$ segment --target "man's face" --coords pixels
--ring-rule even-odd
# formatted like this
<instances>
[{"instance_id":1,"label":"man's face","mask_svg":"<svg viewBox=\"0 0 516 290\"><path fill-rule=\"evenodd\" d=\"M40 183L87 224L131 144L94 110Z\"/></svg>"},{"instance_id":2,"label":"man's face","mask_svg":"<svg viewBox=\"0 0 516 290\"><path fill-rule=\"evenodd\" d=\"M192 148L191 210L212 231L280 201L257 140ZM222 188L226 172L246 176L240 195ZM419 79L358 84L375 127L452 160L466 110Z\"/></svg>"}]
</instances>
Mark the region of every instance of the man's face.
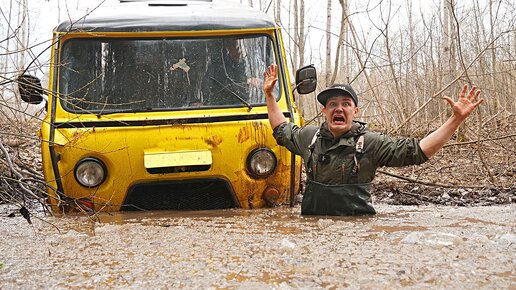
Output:
<instances>
[{"instance_id":1,"label":"man's face","mask_svg":"<svg viewBox=\"0 0 516 290\"><path fill-rule=\"evenodd\" d=\"M328 99L324 108L323 106L322 112L324 113L327 124L334 137L340 136L347 132L351 129L353 119L357 115L358 111L358 107L356 107L354 102L352 98L347 96L336 96Z\"/></svg>"}]
</instances>

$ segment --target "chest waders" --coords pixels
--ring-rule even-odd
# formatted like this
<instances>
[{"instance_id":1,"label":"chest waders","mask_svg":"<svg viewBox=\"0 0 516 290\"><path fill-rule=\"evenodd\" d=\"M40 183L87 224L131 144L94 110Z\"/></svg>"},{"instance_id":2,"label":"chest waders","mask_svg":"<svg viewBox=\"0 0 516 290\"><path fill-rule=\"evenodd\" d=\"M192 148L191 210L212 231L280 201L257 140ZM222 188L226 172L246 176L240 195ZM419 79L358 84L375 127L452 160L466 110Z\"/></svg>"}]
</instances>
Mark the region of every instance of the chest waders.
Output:
<instances>
[{"instance_id":1,"label":"chest waders","mask_svg":"<svg viewBox=\"0 0 516 290\"><path fill-rule=\"evenodd\" d=\"M372 205L370 192L371 184L369 183L357 184L359 183L331 185L321 183L314 181L314 165L313 154L319 131L317 131L309 148L310 153L307 172L309 176L306 186L302 202L301 215L308 215L348 216L357 215L364 215L376 213ZM354 165L350 174L354 180L357 180L358 174L360 167L360 159L364 152L364 136L360 135L355 142Z\"/></svg>"}]
</instances>

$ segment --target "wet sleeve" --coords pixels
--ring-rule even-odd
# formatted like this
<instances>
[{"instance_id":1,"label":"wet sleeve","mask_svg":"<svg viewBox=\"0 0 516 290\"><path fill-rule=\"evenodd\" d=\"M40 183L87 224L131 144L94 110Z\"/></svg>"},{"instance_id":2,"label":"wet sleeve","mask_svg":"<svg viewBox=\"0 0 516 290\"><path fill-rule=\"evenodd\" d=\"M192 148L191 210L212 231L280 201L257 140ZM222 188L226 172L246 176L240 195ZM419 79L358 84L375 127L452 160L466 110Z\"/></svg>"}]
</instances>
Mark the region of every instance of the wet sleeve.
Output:
<instances>
[{"instance_id":1,"label":"wet sleeve","mask_svg":"<svg viewBox=\"0 0 516 290\"><path fill-rule=\"evenodd\" d=\"M308 151L309 144L307 140L311 140L313 136L317 130L317 127L312 126L308 126L301 128L293 123L288 123L286 122L281 124L274 128L273 135L278 145L286 147L290 151L295 154L302 156L304 158Z\"/></svg>"},{"instance_id":2,"label":"wet sleeve","mask_svg":"<svg viewBox=\"0 0 516 290\"><path fill-rule=\"evenodd\" d=\"M417 165L426 162L428 159L421 149L419 144L419 140L415 138L407 138L396 140L394 140L389 137L382 134L377 134L376 141L375 159L377 166L400 167L410 165Z\"/></svg>"}]
</instances>

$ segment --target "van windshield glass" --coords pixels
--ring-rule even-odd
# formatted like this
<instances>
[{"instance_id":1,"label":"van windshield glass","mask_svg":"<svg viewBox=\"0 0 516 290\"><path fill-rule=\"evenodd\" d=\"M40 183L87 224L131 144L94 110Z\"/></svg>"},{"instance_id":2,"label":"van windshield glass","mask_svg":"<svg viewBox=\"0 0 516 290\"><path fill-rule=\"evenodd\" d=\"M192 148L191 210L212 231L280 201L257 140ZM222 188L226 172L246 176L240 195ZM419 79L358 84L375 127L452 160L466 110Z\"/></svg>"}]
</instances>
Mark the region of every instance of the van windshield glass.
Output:
<instances>
[{"instance_id":1,"label":"van windshield glass","mask_svg":"<svg viewBox=\"0 0 516 290\"><path fill-rule=\"evenodd\" d=\"M262 90L263 73L268 65L276 62L272 40L266 36L246 37L167 39L72 39L65 42L62 49L59 72L59 85L62 105L65 110L73 112L102 114L123 111L143 111L166 110L252 106L265 104L265 97ZM280 90L276 85L276 96Z\"/></svg>"}]
</instances>

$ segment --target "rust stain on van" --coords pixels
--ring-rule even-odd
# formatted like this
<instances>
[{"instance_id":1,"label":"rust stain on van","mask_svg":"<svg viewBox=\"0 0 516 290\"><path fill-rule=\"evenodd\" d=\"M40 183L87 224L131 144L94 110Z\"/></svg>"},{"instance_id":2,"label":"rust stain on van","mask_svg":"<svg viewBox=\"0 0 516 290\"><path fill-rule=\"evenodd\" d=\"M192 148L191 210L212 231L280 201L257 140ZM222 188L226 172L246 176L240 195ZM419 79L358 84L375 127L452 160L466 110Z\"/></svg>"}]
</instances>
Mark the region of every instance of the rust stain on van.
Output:
<instances>
[{"instance_id":1,"label":"rust stain on van","mask_svg":"<svg viewBox=\"0 0 516 290\"><path fill-rule=\"evenodd\" d=\"M207 139L204 139L205 142L209 145L215 148L216 147L222 143L223 139L221 136L214 135Z\"/></svg>"},{"instance_id":2,"label":"rust stain on van","mask_svg":"<svg viewBox=\"0 0 516 290\"><path fill-rule=\"evenodd\" d=\"M70 135L67 135L72 138L67 138L70 146L76 145L76 144L80 142L81 139L85 139L91 134L95 132L94 128L90 129L73 131Z\"/></svg>"},{"instance_id":3,"label":"rust stain on van","mask_svg":"<svg viewBox=\"0 0 516 290\"><path fill-rule=\"evenodd\" d=\"M246 141L250 138L250 133L248 127L244 126L245 127L240 128L240 130L238 134L238 142L241 143L245 142Z\"/></svg>"},{"instance_id":4,"label":"rust stain on van","mask_svg":"<svg viewBox=\"0 0 516 290\"><path fill-rule=\"evenodd\" d=\"M254 133L254 140L262 146L266 143L267 138L266 133L267 128L265 127L264 123L255 121L251 123L253 124L252 125Z\"/></svg>"}]
</instances>

